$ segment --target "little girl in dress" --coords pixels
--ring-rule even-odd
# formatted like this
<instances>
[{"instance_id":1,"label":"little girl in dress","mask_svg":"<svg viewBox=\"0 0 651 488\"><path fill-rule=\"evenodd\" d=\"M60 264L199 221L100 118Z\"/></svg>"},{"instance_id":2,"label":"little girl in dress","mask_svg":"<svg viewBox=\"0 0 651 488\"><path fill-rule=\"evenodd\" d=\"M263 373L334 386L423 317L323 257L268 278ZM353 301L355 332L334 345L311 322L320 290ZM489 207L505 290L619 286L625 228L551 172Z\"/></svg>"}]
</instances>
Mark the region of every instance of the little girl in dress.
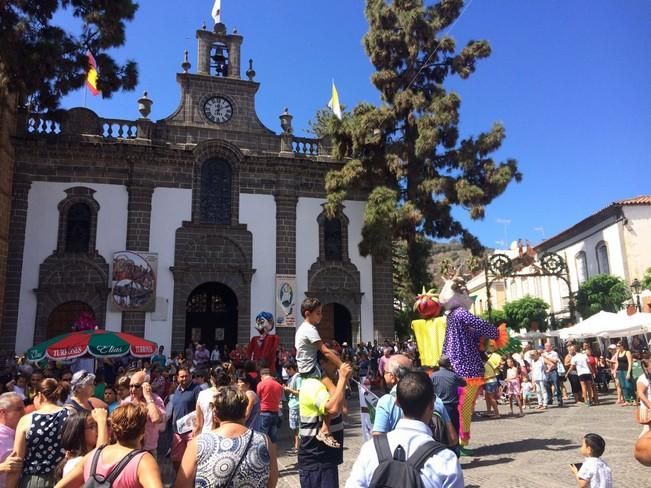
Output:
<instances>
[{"instance_id":1,"label":"little girl in dress","mask_svg":"<svg viewBox=\"0 0 651 488\"><path fill-rule=\"evenodd\" d=\"M521 371L518 363L512 357L508 357L506 362L507 366L506 376L507 390L509 398L510 412L513 416L513 401L516 401L520 411L519 416L520 418L524 415L522 402L521 389Z\"/></svg>"}]
</instances>

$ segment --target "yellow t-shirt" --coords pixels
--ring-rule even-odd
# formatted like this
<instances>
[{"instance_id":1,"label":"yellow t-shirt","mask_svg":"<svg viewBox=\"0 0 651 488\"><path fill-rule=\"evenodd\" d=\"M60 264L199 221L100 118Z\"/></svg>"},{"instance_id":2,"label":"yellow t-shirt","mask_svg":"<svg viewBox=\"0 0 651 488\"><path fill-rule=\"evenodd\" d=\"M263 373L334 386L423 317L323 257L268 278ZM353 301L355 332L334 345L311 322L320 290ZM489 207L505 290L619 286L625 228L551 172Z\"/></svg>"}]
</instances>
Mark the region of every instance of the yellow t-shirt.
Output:
<instances>
[{"instance_id":1,"label":"yellow t-shirt","mask_svg":"<svg viewBox=\"0 0 651 488\"><path fill-rule=\"evenodd\" d=\"M414 332L420 353L421 363L424 366L437 366L442 353L446 330L447 322L445 316L441 316L434 319L420 319L412 321L411 325Z\"/></svg>"}]
</instances>

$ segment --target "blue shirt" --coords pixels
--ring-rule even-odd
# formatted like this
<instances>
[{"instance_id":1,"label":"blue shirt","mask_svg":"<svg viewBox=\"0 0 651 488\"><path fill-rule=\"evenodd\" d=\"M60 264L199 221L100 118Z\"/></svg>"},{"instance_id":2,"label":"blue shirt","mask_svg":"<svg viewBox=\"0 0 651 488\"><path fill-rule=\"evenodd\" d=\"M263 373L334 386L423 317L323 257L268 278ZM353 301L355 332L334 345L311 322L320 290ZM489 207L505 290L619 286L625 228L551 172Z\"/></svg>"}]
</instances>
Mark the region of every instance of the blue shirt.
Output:
<instances>
[{"instance_id":1,"label":"blue shirt","mask_svg":"<svg viewBox=\"0 0 651 488\"><path fill-rule=\"evenodd\" d=\"M196 410L196 402L199 394L202 390L198 384L191 383L187 389L182 390L180 386L176 389L172 398L173 413L172 417L173 423L173 428L174 432L177 432L176 424L177 420Z\"/></svg>"},{"instance_id":2,"label":"blue shirt","mask_svg":"<svg viewBox=\"0 0 651 488\"><path fill-rule=\"evenodd\" d=\"M396 396L397 386L394 386L389 394L386 394L380 398L376 407L375 417L373 425L372 432L388 433L395 429L399 421L403 415L402 409L396 404ZM441 417L446 424L451 421L449 416L441 399L437 397L434 403L434 409Z\"/></svg>"},{"instance_id":3,"label":"blue shirt","mask_svg":"<svg viewBox=\"0 0 651 488\"><path fill-rule=\"evenodd\" d=\"M464 477L456 455L448 448L432 456L424 465L420 473L423 486L427 488L464 488ZM390 449L393 453L399 444L403 447L407 457L411 456L419 447L432 439L432 433L428 426L419 420L407 419L401 419L397 424L395 429L387 434ZM373 440L364 443L354 464L345 486L347 488L367 488L378 465L378 459Z\"/></svg>"}]
</instances>

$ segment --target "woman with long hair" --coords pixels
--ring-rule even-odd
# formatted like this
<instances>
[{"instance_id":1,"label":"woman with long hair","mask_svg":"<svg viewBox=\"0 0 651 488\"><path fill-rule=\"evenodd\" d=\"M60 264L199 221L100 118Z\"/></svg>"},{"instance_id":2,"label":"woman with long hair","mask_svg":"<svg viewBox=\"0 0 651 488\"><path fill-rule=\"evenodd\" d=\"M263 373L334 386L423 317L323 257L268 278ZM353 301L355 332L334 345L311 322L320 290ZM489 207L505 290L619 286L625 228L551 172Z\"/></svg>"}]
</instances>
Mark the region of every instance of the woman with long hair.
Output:
<instances>
[{"instance_id":1,"label":"woman with long hair","mask_svg":"<svg viewBox=\"0 0 651 488\"><path fill-rule=\"evenodd\" d=\"M55 488L79 488L93 476L97 480L104 479L110 475L116 476L111 485L114 488L163 488L158 464L154 458L149 452L141 450L148 415L146 410L140 405L135 403L127 403L116 408L113 412L109 421L110 426L117 443L94 449L85 455L83 461L79 463L56 484Z\"/></svg>"},{"instance_id":2,"label":"woman with long hair","mask_svg":"<svg viewBox=\"0 0 651 488\"><path fill-rule=\"evenodd\" d=\"M196 404L196 425L195 429L197 433L201 433L210 431L216 426L213 424L212 405L218 386L228 386L230 382L229 376L219 367L215 367L210 369L210 375L211 387L199 393Z\"/></svg>"},{"instance_id":3,"label":"woman with long hair","mask_svg":"<svg viewBox=\"0 0 651 488\"><path fill-rule=\"evenodd\" d=\"M65 451L65 457L60 461L55 473L55 477L58 481L75 467L77 463L83 461L83 457L94 448L108 443L107 412L105 409L95 409L91 412L83 411L69 415L64 423L61 438L61 446Z\"/></svg>"},{"instance_id":4,"label":"woman with long hair","mask_svg":"<svg viewBox=\"0 0 651 488\"><path fill-rule=\"evenodd\" d=\"M244 425L248 398L244 393L235 387L218 387L213 406L213 416L220 421L219 427L209 432L203 433L191 440L186 448L174 487L179 488L191 488L198 485L207 488L225 487L234 488L244 487L251 488L273 488L277 485L278 469L275 448L267 436L249 429Z\"/></svg>"},{"instance_id":5,"label":"woman with long hair","mask_svg":"<svg viewBox=\"0 0 651 488\"><path fill-rule=\"evenodd\" d=\"M22 473L19 481L16 474L7 474L7 486L25 488L44 488L54 486L54 471L59 462L64 458L65 452L61 445L61 437L63 425L68 415L68 410L58 405L58 401L61 394L62 386L54 379L48 378L41 381L34 400L35 411L21 418L16 429L16 434L13 448L16 456L24 460Z\"/></svg>"},{"instance_id":6,"label":"woman with long hair","mask_svg":"<svg viewBox=\"0 0 651 488\"><path fill-rule=\"evenodd\" d=\"M616 345L617 349L610 362L616 365L616 375L622 391L623 401L622 406L631 406L636 404L633 394L632 377L632 356L630 352L623 341L619 341Z\"/></svg>"}]
</instances>

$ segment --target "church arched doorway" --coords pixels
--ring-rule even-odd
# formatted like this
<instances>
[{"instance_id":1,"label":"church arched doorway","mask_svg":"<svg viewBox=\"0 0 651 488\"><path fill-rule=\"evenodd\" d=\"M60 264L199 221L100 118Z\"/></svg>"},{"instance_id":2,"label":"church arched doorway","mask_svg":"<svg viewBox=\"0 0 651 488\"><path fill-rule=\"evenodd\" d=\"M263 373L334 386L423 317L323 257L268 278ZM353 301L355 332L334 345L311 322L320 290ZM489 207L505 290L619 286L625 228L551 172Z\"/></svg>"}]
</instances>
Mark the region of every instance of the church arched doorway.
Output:
<instances>
[{"instance_id":1,"label":"church arched doorway","mask_svg":"<svg viewBox=\"0 0 651 488\"><path fill-rule=\"evenodd\" d=\"M73 326L78 319L85 313L95 318L95 313L89 305L80 301L69 301L58 306L51 312L48 318L48 322L46 332L46 340L57 336L66 333L73 331Z\"/></svg>"},{"instance_id":2,"label":"church arched doorway","mask_svg":"<svg viewBox=\"0 0 651 488\"><path fill-rule=\"evenodd\" d=\"M340 344L346 342L350 345L352 342L352 317L350 312L345 306L338 303L329 303L323 306L323 316L319 328L319 332L323 341L335 340Z\"/></svg>"},{"instance_id":3,"label":"church arched doorway","mask_svg":"<svg viewBox=\"0 0 651 488\"><path fill-rule=\"evenodd\" d=\"M186 302L186 314L185 343L198 342L205 345L211 350L217 345L231 348L237 343L237 332L238 304L236 295L229 287L221 283L209 282L201 285L193 290Z\"/></svg>"}]
</instances>

